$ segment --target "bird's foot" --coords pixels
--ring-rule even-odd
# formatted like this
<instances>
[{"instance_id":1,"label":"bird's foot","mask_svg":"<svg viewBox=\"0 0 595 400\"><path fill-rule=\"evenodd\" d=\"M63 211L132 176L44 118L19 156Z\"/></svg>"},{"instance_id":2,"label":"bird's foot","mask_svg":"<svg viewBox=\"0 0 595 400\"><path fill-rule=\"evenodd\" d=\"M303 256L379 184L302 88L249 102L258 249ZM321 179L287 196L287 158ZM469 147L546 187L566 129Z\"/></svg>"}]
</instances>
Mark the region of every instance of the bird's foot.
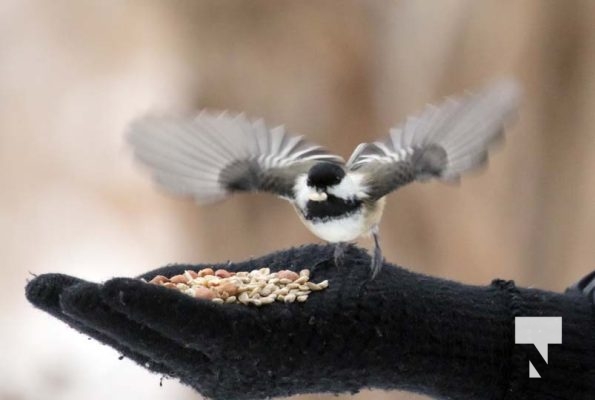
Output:
<instances>
[{"instance_id":1,"label":"bird's foot","mask_svg":"<svg viewBox=\"0 0 595 400\"><path fill-rule=\"evenodd\" d=\"M374 240L374 251L372 256L371 265L371 276L370 280L373 280L380 271L383 265L383 258L381 249L379 243L379 239L377 229L372 231L372 235Z\"/></svg>"},{"instance_id":2,"label":"bird's foot","mask_svg":"<svg viewBox=\"0 0 595 400\"><path fill-rule=\"evenodd\" d=\"M371 261L371 280L375 278L380 271L383 265L383 258L381 250L379 247L375 247Z\"/></svg>"},{"instance_id":3,"label":"bird's foot","mask_svg":"<svg viewBox=\"0 0 595 400\"><path fill-rule=\"evenodd\" d=\"M335 244L333 256L335 265L339 268L343 266L344 256L345 250L347 246L347 243L343 242L339 242Z\"/></svg>"}]
</instances>

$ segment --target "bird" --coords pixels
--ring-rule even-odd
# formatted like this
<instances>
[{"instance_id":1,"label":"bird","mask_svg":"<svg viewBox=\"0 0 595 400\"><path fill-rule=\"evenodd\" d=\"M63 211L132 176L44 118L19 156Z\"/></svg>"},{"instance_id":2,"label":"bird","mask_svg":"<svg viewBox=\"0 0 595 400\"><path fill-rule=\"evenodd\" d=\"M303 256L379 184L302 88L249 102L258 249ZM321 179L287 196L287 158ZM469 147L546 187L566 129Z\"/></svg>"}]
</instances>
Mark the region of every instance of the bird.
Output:
<instances>
[{"instance_id":1,"label":"bird","mask_svg":"<svg viewBox=\"0 0 595 400\"><path fill-rule=\"evenodd\" d=\"M506 79L494 82L476 91L448 97L436 105L429 104L419 113L409 117L401 124L389 130L389 134L375 142L359 144L347 161L301 136L289 134L283 125L270 129L262 119L249 118L243 113L203 110L193 117L179 117L147 115L133 121L128 128L127 138L135 158L147 167L156 184L174 194L193 197L199 204L216 203L235 193L260 191L273 194L292 203L300 219L313 234L335 246L333 256L336 264L340 265L347 244L361 237L373 237L374 247L371 259L371 279L375 278L384 263L379 240L379 226L388 194L412 182L434 180L457 183L462 174L478 169L486 164L491 146L501 138L505 129L516 115L520 96L519 85L513 80Z\"/></svg>"}]
</instances>

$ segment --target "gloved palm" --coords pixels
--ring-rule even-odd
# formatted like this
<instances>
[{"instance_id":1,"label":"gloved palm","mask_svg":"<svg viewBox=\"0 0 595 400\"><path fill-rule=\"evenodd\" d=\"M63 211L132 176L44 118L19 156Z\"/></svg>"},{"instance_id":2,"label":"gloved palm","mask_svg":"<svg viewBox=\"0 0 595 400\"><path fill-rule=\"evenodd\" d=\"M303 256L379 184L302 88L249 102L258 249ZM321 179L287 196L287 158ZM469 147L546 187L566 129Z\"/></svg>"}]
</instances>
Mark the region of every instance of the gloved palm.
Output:
<instances>
[{"instance_id":1,"label":"gloved palm","mask_svg":"<svg viewBox=\"0 0 595 400\"><path fill-rule=\"evenodd\" d=\"M258 307L235 304L220 304L194 298L171 289L145 283L138 279L116 278L101 284L86 282L70 276L51 274L39 276L28 284L27 295L31 302L80 331L105 343L152 371L178 378L205 396L217 399L247 399L283 396L299 393L356 391L365 387L392 389L402 388L438 396L453 396L460 399L497 399L506 375L513 343L496 339L512 337L511 316L504 304L502 289L495 286L473 287L412 273L386 264L376 279L369 281L370 257L363 251L352 246L346 250L344 266L337 267L333 260L333 247L312 245L281 252L246 262L216 266L234 271L268 267L272 270L289 269L296 271L306 268L312 269L311 280L317 282L329 279L329 288L312 293L305 303L275 303ZM172 276L189 269L199 269L206 266L177 265L165 267L142 275L148 281L157 274Z\"/></svg>"}]
</instances>

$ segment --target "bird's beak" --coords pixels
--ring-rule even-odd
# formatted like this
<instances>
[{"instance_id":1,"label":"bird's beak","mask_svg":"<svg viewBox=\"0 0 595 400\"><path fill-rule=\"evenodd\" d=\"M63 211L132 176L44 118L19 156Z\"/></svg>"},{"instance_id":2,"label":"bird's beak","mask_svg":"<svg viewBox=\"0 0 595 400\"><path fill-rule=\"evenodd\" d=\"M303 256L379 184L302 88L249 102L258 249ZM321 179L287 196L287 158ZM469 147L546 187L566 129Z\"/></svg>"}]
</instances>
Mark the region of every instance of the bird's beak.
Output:
<instances>
[{"instance_id":1,"label":"bird's beak","mask_svg":"<svg viewBox=\"0 0 595 400\"><path fill-rule=\"evenodd\" d=\"M309 195L309 200L319 202L327 200L328 196L326 192L314 192Z\"/></svg>"}]
</instances>

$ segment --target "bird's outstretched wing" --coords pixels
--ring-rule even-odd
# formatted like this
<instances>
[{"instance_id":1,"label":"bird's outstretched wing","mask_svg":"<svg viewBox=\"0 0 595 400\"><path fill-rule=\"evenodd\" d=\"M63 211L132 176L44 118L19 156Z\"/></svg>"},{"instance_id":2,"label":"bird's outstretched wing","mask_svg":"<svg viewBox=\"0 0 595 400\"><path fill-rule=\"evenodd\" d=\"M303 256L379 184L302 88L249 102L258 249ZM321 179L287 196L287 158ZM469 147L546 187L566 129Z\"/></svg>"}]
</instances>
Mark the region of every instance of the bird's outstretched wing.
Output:
<instances>
[{"instance_id":1,"label":"bird's outstretched wing","mask_svg":"<svg viewBox=\"0 0 595 400\"><path fill-rule=\"evenodd\" d=\"M457 181L461 174L481 166L487 161L489 146L501 136L506 123L516 114L521 91L513 81L500 81L476 93L447 99L438 106L428 105L420 115L408 118L404 124L390 130L390 134L381 141L360 144L353 153L347 163L347 168L355 173L362 173L367 194L373 199L377 199L404 185L413 181L434 178L446 181Z\"/></svg>"},{"instance_id":2,"label":"bird's outstretched wing","mask_svg":"<svg viewBox=\"0 0 595 400\"><path fill-rule=\"evenodd\" d=\"M203 111L196 118L190 119L155 117L146 117L136 121L130 127L128 139L138 160L149 167L155 181L166 189L177 194L190 195L200 203L215 202L234 192L245 191L264 191L288 198L294 197L293 189L297 175L307 172L310 166L319 161L343 163L342 159L325 151L322 147L307 142L302 137L287 134L282 126L268 130L263 120L249 120L242 114L215 113Z\"/></svg>"}]
</instances>

